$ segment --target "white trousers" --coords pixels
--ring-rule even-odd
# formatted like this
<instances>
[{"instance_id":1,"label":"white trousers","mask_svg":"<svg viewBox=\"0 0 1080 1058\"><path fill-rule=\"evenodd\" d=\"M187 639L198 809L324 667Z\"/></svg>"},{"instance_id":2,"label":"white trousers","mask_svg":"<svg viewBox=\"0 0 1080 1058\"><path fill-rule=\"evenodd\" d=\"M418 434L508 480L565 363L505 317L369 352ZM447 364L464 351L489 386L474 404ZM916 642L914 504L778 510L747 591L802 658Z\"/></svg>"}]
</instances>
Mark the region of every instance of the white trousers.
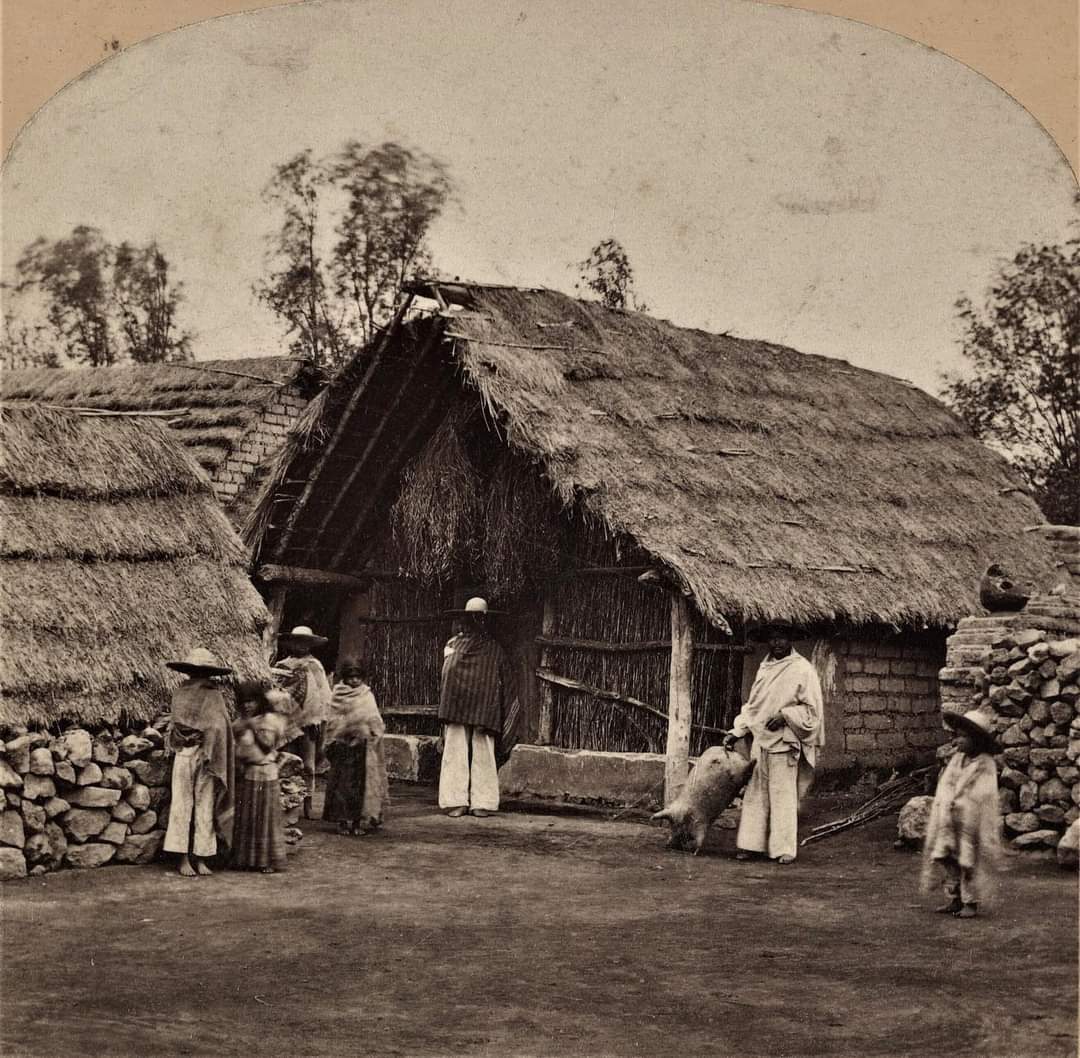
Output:
<instances>
[{"instance_id":1,"label":"white trousers","mask_svg":"<svg viewBox=\"0 0 1080 1058\"><path fill-rule=\"evenodd\" d=\"M190 853L198 857L210 857L216 854L217 846L214 824L214 780L206 766L201 747L189 747L179 751L175 757L172 772L171 797L168 826L163 846L165 852ZM194 824L194 843L190 840L193 820Z\"/></svg>"},{"instance_id":2,"label":"white trousers","mask_svg":"<svg viewBox=\"0 0 1080 1058\"><path fill-rule=\"evenodd\" d=\"M795 857L797 852L798 792L797 786L799 757L790 753L761 753L744 795L736 842L738 849L766 854L773 859L783 856Z\"/></svg>"},{"instance_id":3,"label":"white trousers","mask_svg":"<svg viewBox=\"0 0 1080 1058\"><path fill-rule=\"evenodd\" d=\"M438 800L440 809L461 807L497 811L499 806L499 785L495 759L493 735L480 728L457 724L445 724L443 732L443 749L440 773Z\"/></svg>"}]
</instances>

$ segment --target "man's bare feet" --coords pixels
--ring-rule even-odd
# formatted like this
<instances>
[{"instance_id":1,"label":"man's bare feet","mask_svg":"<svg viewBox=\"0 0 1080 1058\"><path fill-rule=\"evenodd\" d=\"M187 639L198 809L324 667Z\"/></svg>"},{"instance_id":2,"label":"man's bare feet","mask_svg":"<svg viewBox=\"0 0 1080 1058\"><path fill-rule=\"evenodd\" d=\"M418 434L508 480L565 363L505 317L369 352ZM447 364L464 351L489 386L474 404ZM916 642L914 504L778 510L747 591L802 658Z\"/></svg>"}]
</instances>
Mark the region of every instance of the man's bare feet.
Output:
<instances>
[{"instance_id":1,"label":"man's bare feet","mask_svg":"<svg viewBox=\"0 0 1080 1058\"><path fill-rule=\"evenodd\" d=\"M208 876L213 874L213 872L205 862L200 859L196 859L195 864L196 873L201 876Z\"/></svg>"},{"instance_id":2,"label":"man's bare feet","mask_svg":"<svg viewBox=\"0 0 1080 1058\"><path fill-rule=\"evenodd\" d=\"M184 877L197 877L196 872L191 863L188 855L183 855L179 862L178 873Z\"/></svg>"}]
</instances>

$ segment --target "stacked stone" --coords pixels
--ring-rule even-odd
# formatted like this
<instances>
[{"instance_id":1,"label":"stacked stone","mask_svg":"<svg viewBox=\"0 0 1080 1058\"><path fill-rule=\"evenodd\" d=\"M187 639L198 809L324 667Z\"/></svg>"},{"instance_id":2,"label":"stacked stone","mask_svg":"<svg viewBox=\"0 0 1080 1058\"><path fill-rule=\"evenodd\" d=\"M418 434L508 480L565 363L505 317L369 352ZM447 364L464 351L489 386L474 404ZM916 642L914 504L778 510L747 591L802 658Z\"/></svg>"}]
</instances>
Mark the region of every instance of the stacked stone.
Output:
<instances>
[{"instance_id":1,"label":"stacked stone","mask_svg":"<svg viewBox=\"0 0 1080 1058\"><path fill-rule=\"evenodd\" d=\"M1000 796L1006 834L1017 849L1055 848L1065 829L1080 816L1080 638L1055 639L1053 631L1030 628L1020 631L1009 631L995 639L983 660L984 682L972 705L992 711L1003 752L1000 761Z\"/></svg>"},{"instance_id":2,"label":"stacked stone","mask_svg":"<svg viewBox=\"0 0 1080 1058\"><path fill-rule=\"evenodd\" d=\"M158 853L166 827L171 763L160 727L150 725L137 734L124 735L116 728L93 733L77 727L57 736L20 729L9 731L0 746L0 880L37 875L65 867L86 868L112 863L131 864L148 862Z\"/></svg>"}]
</instances>

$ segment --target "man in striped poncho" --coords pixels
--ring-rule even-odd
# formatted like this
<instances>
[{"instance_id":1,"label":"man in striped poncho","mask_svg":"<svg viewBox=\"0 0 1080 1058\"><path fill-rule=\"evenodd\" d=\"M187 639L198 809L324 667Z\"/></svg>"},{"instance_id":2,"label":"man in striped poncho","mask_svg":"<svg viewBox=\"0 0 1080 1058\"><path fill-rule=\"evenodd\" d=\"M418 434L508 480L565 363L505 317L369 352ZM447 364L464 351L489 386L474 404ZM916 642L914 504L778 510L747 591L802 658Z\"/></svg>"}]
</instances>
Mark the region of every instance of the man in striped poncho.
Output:
<instances>
[{"instance_id":1,"label":"man in striped poncho","mask_svg":"<svg viewBox=\"0 0 1080 1058\"><path fill-rule=\"evenodd\" d=\"M460 817L471 811L474 816L487 817L499 809L499 788L495 753L496 739L510 731L516 718L517 702L512 693L513 680L507 656L497 641L490 635L487 622L492 614L483 598L468 600L464 611L466 630L452 637L444 648L439 715L443 725L443 748L439 786L439 805L450 817Z\"/></svg>"}]
</instances>

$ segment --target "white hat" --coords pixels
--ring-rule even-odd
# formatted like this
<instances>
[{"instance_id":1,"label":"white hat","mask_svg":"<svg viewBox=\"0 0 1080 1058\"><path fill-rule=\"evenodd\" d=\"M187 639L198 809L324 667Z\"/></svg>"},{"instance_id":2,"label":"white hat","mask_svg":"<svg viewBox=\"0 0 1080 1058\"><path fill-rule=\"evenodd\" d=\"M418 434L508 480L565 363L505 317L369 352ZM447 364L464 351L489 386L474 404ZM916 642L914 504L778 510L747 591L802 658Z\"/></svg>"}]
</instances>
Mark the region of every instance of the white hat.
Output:
<instances>
[{"instance_id":1,"label":"white hat","mask_svg":"<svg viewBox=\"0 0 1080 1058\"><path fill-rule=\"evenodd\" d=\"M457 609L448 611L449 613L460 614L474 614L497 615L502 614L503 611L490 610L487 602L483 597L472 597L466 603L464 609Z\"/></svg>"},{"instance_id":2,"label":"white hat","mask_svg":"<svg viewBox=\"0 0 1080 1058\"><path fill-rule=\"evenodd\" d=\"M310 627L306 626L296 626L288 633L281 634L281 638L296 640L303 640L313 644L320 645L326 644L328 641L326 637L316 635Z\"/></svg>"},{"instance_id":3,"label":"white hat","mask_svg":"<svg viewBox=\"0 0 1080 1058\"><path fill-rule=\"evenodd\" d=\"M219 660L207 649L201 647L192 649L183 660L166 662L166 667L188 675L200 675L205 676L230 674L233 670L221 664Z\"/></svg>"}]
</instances>

